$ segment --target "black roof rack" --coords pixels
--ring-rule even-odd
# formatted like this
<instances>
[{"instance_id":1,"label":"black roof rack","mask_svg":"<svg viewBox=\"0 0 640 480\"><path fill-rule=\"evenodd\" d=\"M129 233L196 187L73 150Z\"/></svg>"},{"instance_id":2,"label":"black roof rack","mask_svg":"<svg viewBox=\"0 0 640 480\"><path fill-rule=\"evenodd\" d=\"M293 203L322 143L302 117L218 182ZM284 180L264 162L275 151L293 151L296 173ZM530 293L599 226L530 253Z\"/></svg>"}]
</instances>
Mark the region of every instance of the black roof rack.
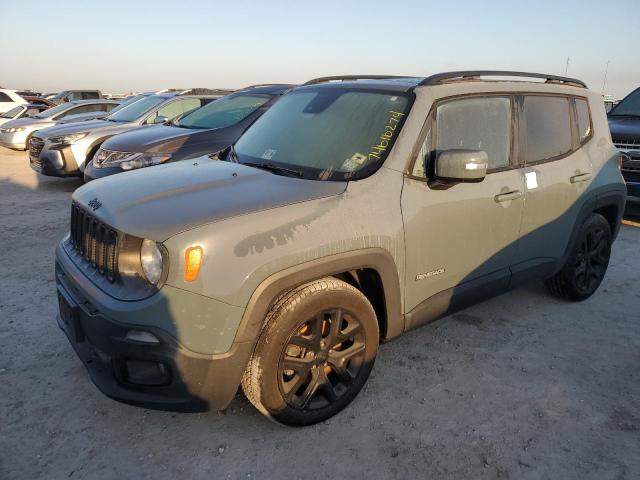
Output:
<instances>
[{"instance_id":1,"label":"black roof rack","mask_svg":"<svg viewBox=\"0 0 640 480\"><path fill-rule=\"evenodd\" d=\"M304 83L303 85L312 85L332 81L339 81L362 80L392 79L408 78L412 78L408 76L377 75L344 75L342 76L333 76L321 77L310 80Z\"/></svg>"},{"instance_id":2,"label":"black roof rack","mask_svg":"<svg viewBox=\"0 0 640 480\"><path fill-rule=\"evenodd\" d=\"M586 84L580 80L572 78L553 75L533 73L529 72L481 70L472 70L468 71L457 71L440 73L429 76L420 82L419 86L429 86L438 85L448 81L480 80L480 76L497 76L520 77L545 79L545 83L559 83L587 88Z\"/></svg>"}]
</instances>

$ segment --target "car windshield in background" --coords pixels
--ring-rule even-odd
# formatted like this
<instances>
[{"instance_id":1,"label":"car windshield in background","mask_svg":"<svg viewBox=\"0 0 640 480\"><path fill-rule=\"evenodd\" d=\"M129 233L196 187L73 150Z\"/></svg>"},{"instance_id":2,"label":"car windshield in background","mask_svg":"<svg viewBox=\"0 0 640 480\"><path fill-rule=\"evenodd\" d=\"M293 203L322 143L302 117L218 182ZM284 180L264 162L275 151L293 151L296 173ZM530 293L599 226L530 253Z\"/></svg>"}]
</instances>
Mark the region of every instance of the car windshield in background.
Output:
<instances>
[{"instance_id":1,"label":"car windshield in background","mask_svg":"<svg viewBox=\"0 0 640 480\"><path fill-rule=\"evenodd\" d=\"M239 140L234 147L238 162L258 166L269 167L274 171L279 167L298 172L302 178L321 180L352 180L365 177L377 170L388 154L408 112L409 98L402 94L335 87L306 88L286 94L258 120Z\"/></svg>"},{"instance_id":2,"label":"car windshield in background","mask_svg":"<svg viewBox=\"0 0 640 480\"><path fill-rule=\"evenodd\" d=\"M58 105L42 112L41 112L33 117L38 118L49 118L57 114L65 111L75 106L75 104L69 103L64 103L59 105Z\"/></svg>"},{"instance_id":3,"label":"car windshield in background","mask_svg":"<svg viewBox=\"0 0 640 480\"><path fill-rule=\"evenodd\" d=\"M12 118L23 110L23 106L17 106L0 115L0 118Z\"/></svg>"},{"instance_id":4,"label":"car windshield in background","mask_svg":"<svg viewBox=\"0 0 640 480\"><path fill-rule=\"evenodd\" d=\"M627 115L632 116L636 116L640 117L640 89L637 89L622 100L609 114L613 116L619 115L620 116Z\"/></svg>"},{"instance_id":5,"label":"car windshield in background","mask_svg":"<svg viewBox=\"0 0 640 480\"><path fill-rule=\"evenodd\" d=\"M156 106L167 100L166 97L151 95L134 102L120 109L116 112L109 115L106 119L111 121L120 122L129 122L137 120L151 109Z\"/></svg>"},{"instance_id":6,"label":"car windshield in background","mask_svg":"<svg viewBox=\"0 0 640 480\"><path fill-rule=\"evenodd\" d=\"M229 95L208 104L183 117L180 121L176 122L175 125L183 128L204 129L215 129L228 127L236 124L243 120L269 100L271 97L264 95L254 95L240 94L238 95Z\"/></svg>"},{"instance_id":7,"label":"car windshield in background","mask_svg":"<svg viewBox=\"0 0 640 480\"><path fill-rule=\"evenodd\" d=\"M145 98L149 95L140 94L140 95L133 96L130 98L126 100L120 101L122 102L111 110L111 114L113 114L122 109L134 103L143 98Z\"/></svg>"}]
</instances>

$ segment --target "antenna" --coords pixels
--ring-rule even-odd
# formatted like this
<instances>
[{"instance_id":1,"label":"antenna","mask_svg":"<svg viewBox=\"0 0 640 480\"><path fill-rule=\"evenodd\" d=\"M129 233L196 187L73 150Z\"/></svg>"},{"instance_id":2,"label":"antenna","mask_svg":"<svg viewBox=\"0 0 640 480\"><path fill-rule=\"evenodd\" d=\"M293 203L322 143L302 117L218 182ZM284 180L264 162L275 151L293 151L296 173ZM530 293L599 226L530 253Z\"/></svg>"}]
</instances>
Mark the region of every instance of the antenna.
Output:
<instances>
[{"instance_id":1,"label":"antenna","mask_svg":"<svg viewBox=\"0 0 640 480\"><path fill-rule=\"evenodd\" d=\"M607 79L608 69L610 61L608 60L606 64L604 75L604 77L602 87L601 94L605 94L604 93Z\"/></svg>"}]
</instances>

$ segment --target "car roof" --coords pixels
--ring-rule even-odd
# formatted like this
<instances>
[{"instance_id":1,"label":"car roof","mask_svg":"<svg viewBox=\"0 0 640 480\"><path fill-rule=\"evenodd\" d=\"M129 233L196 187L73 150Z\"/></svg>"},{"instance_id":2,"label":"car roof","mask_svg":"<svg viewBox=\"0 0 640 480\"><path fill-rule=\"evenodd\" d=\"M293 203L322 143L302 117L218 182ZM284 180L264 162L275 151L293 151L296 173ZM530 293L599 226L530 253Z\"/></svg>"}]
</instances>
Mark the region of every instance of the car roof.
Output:
<instances>
[{"instance_id":1,"label":"car roof","mask_svg":"<svg viewBox=\"0 0 640 480\"><path fill-rule=\"evenodd\" d=\"M66 103L77 105L80 104L90 104L99 103L114 104L118 104L122 103L122 102L118 100L98 99L86 99L84 100L72 100Z\"/></svg>"},{"instance_id":2,"label":"car roof","mask_svg":"<svg viewBox=\"0 0 640 480\"><path fill-rule=\"evenodd\" d=\"M261 94L280 95L284 93L297 85L293 84L260 84L256 85L252 85L240 89L233 93L252 93Z\"/></svg>"}]
</instances>

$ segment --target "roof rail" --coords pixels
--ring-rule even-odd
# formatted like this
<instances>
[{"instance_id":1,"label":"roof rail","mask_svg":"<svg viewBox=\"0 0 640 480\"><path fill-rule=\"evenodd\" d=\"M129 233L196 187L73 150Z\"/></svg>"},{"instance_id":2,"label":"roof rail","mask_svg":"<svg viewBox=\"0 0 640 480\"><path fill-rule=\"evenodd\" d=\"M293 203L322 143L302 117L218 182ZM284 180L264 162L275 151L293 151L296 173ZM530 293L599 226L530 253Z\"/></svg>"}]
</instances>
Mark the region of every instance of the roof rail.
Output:
<instances>
[{"instance_id":1,"label":"roof rail","mask_svg":"<svg viewBox=\"0 0 640 480\"><path fill-rule=\"evenodd\" d=\"M261 84L255 84L240 88L239 90L244 90L254 88L262 87L279 86L295 86L294 84L290 84L272 83L265 83Z\"/></svg>"},{"instance_id":2,"label":"roof rail","mask_svg":"<svg viewBox=\"0 0 640 480\"><path fill-rule=\"evenodd\" d=\"M226 95L231 93L235 90L229 89L220 89L198 88L190 88L192 89L187 89L175 92L178 96L182 95Z\"/></svg>"},{"instance_id":3,"label":"roof rail","mask_svg":"<svg viewBox=\"0 0 640 480\"><path fill-rule=\"evenodd\" d=\"M404 78L412 78L408 76L379 75L345 75L341 76L333 76L321 77L310 80L301 85L312 85L332 81L338 81L361 80L391 79Z\"/></svg>"},{"instance_id":4,"label":"roof rail","mask_svg":"<svg viewBox=\"0 0 640 480\"><path fill-rule=\"evenodd\" d=\"M506 71L492 70L471 70L469 71L457 71L440 73L429 76L420 82L419 86L427 86L438 85L450 81L480 80L480 76L499 76L520 77L545 79L545 83L559 83L576 86L584 88L588 88L586 84L580 80L572 78L553 75L533 73L529 72Z\"/></svg>"}]
</instances>

